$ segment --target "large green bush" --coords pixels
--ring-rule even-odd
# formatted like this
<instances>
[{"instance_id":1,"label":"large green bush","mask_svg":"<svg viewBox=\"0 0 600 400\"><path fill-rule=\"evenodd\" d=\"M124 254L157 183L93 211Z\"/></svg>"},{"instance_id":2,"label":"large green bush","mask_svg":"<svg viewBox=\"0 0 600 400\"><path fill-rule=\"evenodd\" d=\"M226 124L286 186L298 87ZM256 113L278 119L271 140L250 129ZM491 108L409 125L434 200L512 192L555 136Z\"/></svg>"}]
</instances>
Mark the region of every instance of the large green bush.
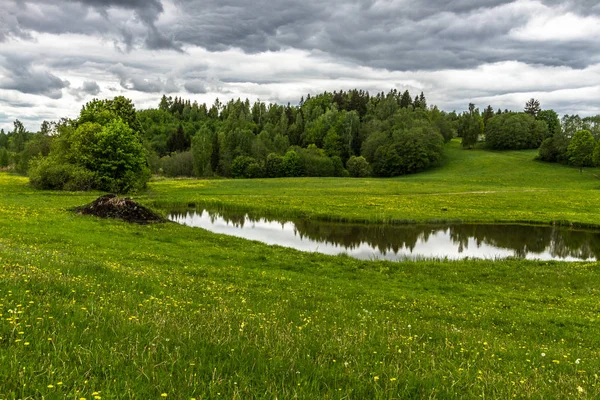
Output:
<instances>
[{"instance_id":1,"label":"large green bush","mask_svg":"<svg viewBox=\"0 0 600 400\"><path fill-rule=\"evenodd\" d=\"M355 177L365 177L370 176L371 173L369 163L364 157L360 156L361 157L352 156L347 162L347 168L350 176Z\"/></svg>"},{"instance_id":2,"label":"large green bush","mask_svg":"<svg viewBox=\"0 0 600 400\"><path fill-rule=\"evenodd\" d=\"M96 178L95 174L91 171L79 166L72 164L64 163L52 157L38 157L31 161L29 171L30 183L36 188L49 190L50 189L58 190L79 191L91 190L95 186Z\"/></svg>"},{"instance_id":3,"label":"large green bush","mask_svg":"<svg viewBox=\"0 0 600 400\"><path fill-rule=\"evenodd\" d=\"M34 162L32 170L29 172L31 184L36 187L46 189L67 189L74 188L79 190L92 189L121 193L127 192L143 188L150 177L146 151L142 144L134 109L130 101L124 98L115 98L114 100L92 101L83 108L79 119L60 127L58 137L54 139L48 159L39 159Z\"/></svg>"},{"instance_id":4,"label":"large green bush","mask_svg":"<svg viewBox=\"0 0 600 400\"><path fill-rule=\"evenodd\" d=\"M539 148L544 139L549 137L548 125L543 121L537 120L532 115L525 113L514 113L510 112L493 116L487 122L485 129L485 137L486 143L491 149L500 150L513 150Z\"/></svg>"},{"instance_id":5,"label":"large green bush","mask_svg":"<svg viewBox=\"0 0 600 400\"><path fill-rule=\"evenodd\" d=\"M195 176L194 157L191 151L187 151L185 152L173 153L161 158L158 163L160 169L165 176L172 177L191 177Z\"/></svg>"}]
</instances>

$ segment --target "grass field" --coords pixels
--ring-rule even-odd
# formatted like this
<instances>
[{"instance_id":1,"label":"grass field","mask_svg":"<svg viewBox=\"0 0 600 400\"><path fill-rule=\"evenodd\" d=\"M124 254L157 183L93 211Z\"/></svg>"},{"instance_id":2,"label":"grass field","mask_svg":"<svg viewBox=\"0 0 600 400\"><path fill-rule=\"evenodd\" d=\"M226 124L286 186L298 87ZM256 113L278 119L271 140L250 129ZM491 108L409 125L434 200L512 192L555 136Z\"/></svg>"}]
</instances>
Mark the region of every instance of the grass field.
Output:
<instances>
[{"instance_id":1,"label":"grass field","mask_svg":"<svg viewBox=\"0 0 600 400\"><path fill-rule=\"evenodd\" d=\"M479 150L461 150L458 142L454 141L446 147L446 159L440 167L421 173L398 178L372 179L306 178L247 180L166 180L153 183L145 200L160 207L176 204L224 205L264 212L275 215L300 216L330 220L403 223L416 221L523 222L551 223L567 221L571 223L600 225L598 206L600 202L600 169L587 169L581 174L577 168L532 161L537 151L495 152Z\"/></svg>"},{"instance_id":2,"label":"grass field","mask_svg":"<svg viewBox=\"0 0 600 400\"><path fill-rule=\"evenodd\" d=\"M342 256L333 257L268 246L173 224L141 226L74 215L66 209L92 201L99 193L38 192L27 185L27 179L0 172L0 399L161 399L329 398L334 399L403 398L565 398L600 398L600 275L597 263L549 263L514 260L484 261L363 262ZM184 203L220 204L275 213L327 219L384 221L460 219L467 221L564 221L598 225L598 182L593 170L580 174L576 169L532 162L533 152L494 153L459 150L454 143L448 147L446 164L427 173L397 179L295 179L240 181L163 180L151 183L147 193L135 196L147 204L162 205Z\"/></svg>"}]
</instances>

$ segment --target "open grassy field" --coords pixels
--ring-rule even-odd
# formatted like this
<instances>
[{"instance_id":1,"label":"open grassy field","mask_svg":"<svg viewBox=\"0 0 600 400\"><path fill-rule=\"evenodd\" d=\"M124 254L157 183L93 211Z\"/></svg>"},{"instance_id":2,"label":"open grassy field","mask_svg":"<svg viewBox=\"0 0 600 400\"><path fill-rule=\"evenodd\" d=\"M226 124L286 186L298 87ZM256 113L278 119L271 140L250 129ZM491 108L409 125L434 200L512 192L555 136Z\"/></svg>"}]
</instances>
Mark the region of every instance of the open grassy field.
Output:
<instances>
[{"instance_id":1,"label":"open grassy field","mask_svg":"<svg viewBox=\"0 0 600 400\"><path fill-rule=\"evenodd\" d=\"M347 220L373 222L456 221L483 222L531 222L548 223L558 221L582 224L600 225L598 206L600 202L600 169L587 169L581 174L578 169L560 165L532 161L537 151L494 152L481 150L461 150L459 142L455 141L447 145L445 162L439 167L422 173L397 178L377 179L304 178L248 180L165 180L152 183L146 201L159 205L196 203L206 205L225 205L266 212L275 215L300 216L332 220Z\"/></svg>"},{"instance_id":2,"label":"open grassy field","mask_svg":"<svg viewBox=\"0 0 600 400\"><path fill-rule=\"evenodd\" d=\"M162 399L329 398L334 399L403 398L535 398L600 398L600 275L598 263L571 263L519 261L430 261L397 263L361 261L342 256L332 257L265 245L172 224L141 226L71 214L67 209L93 200L99 193L38 192L27 185L27 179L0 172L0 399ZM591 170L581 174L576 169L532 162L533 152L490 153L481 151L462 151L451 143L445 165L420 175L393 179L290 179L243 181L164 180L151 183L147 193L135 196L147 204L209 203L326 219L384 221L460 219L467 221L566 221L599 225L599 182Z\"/></svg>"}]
</instances>

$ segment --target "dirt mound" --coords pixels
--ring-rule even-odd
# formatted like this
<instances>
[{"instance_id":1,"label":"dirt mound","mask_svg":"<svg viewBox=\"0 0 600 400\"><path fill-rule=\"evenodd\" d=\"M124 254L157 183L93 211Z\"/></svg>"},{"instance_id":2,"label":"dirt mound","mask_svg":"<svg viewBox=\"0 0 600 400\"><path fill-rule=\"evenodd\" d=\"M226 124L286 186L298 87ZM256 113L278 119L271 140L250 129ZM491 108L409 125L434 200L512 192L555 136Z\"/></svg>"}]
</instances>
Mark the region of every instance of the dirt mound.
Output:
<instances>
[{"instance_id":1,"label":"dirt mound","mask_svg":"<svg viewBox=\"0 0 600 400\"><path fill-rule=\"evenodd\" d=\"M103 218L108 218L121 219L127 222L142 224L146 224L154 222L167 222L164 218L129 198L121 198L114 194L108 194L100 197L91 203L86 205L74 208L73 210L82 215L92 215Z\"/></svg>"}]
</instances>

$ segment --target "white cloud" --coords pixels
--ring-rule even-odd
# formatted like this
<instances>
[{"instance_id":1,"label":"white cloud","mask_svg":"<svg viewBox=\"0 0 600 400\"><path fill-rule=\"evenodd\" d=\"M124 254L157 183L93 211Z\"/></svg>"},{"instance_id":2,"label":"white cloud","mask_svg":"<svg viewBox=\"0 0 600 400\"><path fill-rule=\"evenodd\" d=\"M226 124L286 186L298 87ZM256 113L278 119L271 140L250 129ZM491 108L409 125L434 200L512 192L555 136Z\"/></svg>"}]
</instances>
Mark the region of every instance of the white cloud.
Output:
<instances>
[{"instance_id":1,"label":"white cloud","mask_svg":"<svg viewBox=\"0 0 600 400\"><path fill-rule=\"evenodd\" d=\"M600 17L594 15L590 16L584 16L578 15L572 12L567 12L563 7L553 8L544 6L540 6L524 26L517 27L511 30L510 35L513 38L524 41L557 41L561 42L578 41L596 41L600 31Z\"/></svg>"}]
</instances>

